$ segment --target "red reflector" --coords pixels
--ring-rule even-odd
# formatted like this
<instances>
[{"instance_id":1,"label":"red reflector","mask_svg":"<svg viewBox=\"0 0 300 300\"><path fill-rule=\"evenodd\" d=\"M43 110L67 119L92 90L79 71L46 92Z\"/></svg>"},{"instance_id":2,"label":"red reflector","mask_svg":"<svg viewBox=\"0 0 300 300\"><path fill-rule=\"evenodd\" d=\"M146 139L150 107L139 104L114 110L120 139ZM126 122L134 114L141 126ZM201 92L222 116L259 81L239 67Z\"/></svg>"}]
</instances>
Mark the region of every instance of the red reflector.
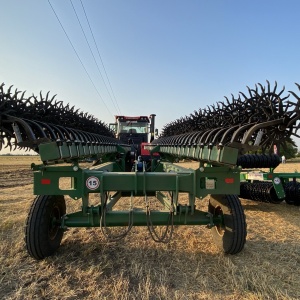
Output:
<instances>
[{"instance_id":1,"label":"red reflector","mask_svg":"<svg viewBox=\"0 0 300 300\"><path fill-rule=\"evenodd\" d=\"M49 179L42 179L41 182L41 184L48 185L46 184L51 184L51 180Z\"/></svg>"},{"instance_id":2,"label":"red reflector","mask_svg":"<svg viewBox=\"0 0 300 300\"><path fill-rule=\"evenodd\" d=\"M268 174L268 178L271 179L273 178L273 175L272 174Z\"/></svg>"},{"instance_id":3,"label":"red reflector","mask_svg":"<svg viewBox=\"0 0 300 300\"><path fill-rule=\"evenodd\" d=\"M234 178L225 178L225 183L230 184L234 183Z\"/></svg>"}]
</instances>

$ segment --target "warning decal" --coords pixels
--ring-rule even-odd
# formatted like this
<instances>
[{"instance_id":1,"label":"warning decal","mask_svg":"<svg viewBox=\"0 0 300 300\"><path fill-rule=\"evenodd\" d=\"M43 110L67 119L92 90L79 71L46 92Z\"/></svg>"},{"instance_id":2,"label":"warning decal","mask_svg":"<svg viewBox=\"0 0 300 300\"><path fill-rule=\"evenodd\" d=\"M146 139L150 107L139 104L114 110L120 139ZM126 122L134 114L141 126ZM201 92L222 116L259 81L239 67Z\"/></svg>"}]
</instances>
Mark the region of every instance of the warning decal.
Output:
<instances>
[{"instance_id":1,"label":"warning decal","mask_svg":"<svg viewBox=\"0 0 300 300\"><path fill-rule=\"evenodd\" d=\"M100 181L97 177L93 176L90 176L86 181L86 187L91 190L93 190L97 189L100 185Z\"/></svg>"}]
</instances>

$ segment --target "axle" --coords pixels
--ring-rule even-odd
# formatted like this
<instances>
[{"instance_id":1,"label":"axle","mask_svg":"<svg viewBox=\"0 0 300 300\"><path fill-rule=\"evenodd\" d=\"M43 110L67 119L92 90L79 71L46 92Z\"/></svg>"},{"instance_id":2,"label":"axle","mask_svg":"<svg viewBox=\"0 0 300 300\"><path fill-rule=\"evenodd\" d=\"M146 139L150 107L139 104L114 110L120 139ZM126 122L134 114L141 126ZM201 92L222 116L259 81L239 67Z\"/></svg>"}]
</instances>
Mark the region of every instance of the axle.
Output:
<instances>
[{"instance_id":1,"label":"axle","mask_svg":"<svg viewBox=\"0 0 300 300\"><path fill-rule=\"evenodd\" d=\"M181 213L171 216L170 211L152 211L148 214L144 211L111 211L105 213L105 219L101 214L101 206L87 208L89 212L85 214L81 211L66 215L61 219L61 227L65 228L68 227L100 227L100 219L105 220L105 226L110 227L127 226L131 225L136 226L147 226L150 220L153 226L162 226L167 225L171 217L172 217L172 225L205 225L211 228L222 223L222 216L213 216L207 212L198 210L194 210L194 214L190 214L190 209L186 207L181 208Z\"/></svg>"}]
</instances>

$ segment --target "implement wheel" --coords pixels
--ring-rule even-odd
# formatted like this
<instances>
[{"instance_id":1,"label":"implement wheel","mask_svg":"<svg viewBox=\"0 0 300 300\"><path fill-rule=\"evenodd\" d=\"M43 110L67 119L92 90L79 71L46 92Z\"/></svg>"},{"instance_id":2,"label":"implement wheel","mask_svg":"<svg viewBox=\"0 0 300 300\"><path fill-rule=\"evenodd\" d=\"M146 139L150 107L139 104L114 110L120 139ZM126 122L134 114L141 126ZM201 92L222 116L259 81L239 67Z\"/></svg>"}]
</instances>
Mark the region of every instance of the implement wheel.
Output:
<instances>
[{"instance_id":1,"label":"implement wheel","mask_svg":"<svg viewBox=\"0 0 300 300\"><path fill-rule=\"evenodd\" d=\"M27 219L25 229L25 241L27 250L30 256L38 260L51 255L59 248L63 235L63 230L60 226L60 219L66 212L66 204L63 196L41 195L36 197L30 209Z\"/></svg>"},{"instance_id":2,"label":"implement wheel","mask_svg":"<svg viewBox=\"0 0 300 300\"><path fill-rule=\"evenodd\" d=\"M215 226L211 229L212 231L213 238L217 246L221 249L227 254L235 254L240 252L243 248L246 241L247 230L245 217L243 209L239 199L236 195L211 195L210 197L208 211L214 216L220 216L223 220L221 224Z\"/></svg>"}]
</instances>

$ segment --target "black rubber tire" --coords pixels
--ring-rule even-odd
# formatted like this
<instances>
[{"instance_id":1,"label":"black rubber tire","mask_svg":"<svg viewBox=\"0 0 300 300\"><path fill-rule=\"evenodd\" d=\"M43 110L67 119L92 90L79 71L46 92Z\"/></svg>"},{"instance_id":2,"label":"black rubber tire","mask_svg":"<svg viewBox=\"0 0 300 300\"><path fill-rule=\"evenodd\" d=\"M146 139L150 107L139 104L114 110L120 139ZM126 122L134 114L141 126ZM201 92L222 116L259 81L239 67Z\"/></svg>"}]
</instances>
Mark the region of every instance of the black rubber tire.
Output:
<instances>
[{"instance_id":1,"label":"black rubber tire","mask_svg":"<svg viewBox=\"0 0 300 300\"><path fill-rule=\"evenodd\" d=\"M63 236L64 231L58 224L53 224L56 219L58 223L60 219L66 212L66 206L64 197L60 195L59 196L49 195L39 195L34 200L31 207L26 221L25 232L25 240L26 248L30 256L38 260L43 259L54 254L59 247Z\"/></svg>"},{"instance_id":2,"label":"black rubber tire","mask_svg":"<svg viewBox=\"0 0 300 300\"><path fill-rule=\"evenodd\" d=\"M290 181L284 184L284 190L286 195L285 202L290 205L300 206L300 183L295 181Z\"/></svg>"},{"instance_id":3,"label":"black rubber tire","mask_svg":"<svg viewBox=\"0 0 300 300\"><path fill-rule=\"evenodd\" d=\"M244 247L246 240L247 233L247 229L246 220L243 208L237 195L211 195L210 197L208 211L215 216L222 216L223 220L223 224L215 226L211 229L214 241L218 247L222 250L227 254L236 254L240 252Z\"/></svg>"},{"instance_id":4,"label":"black rubber tire","mask_svg":"<svg viewBox=\"0 0 300 300\"><path fill-rule=\"evenodd\" d=\"M279 199L277 195L277 193L274 187L275 186L271 186L268 191L269 197L269 202L273 204L279 204L285 199Z\"/></svg>"}]
</instances>

